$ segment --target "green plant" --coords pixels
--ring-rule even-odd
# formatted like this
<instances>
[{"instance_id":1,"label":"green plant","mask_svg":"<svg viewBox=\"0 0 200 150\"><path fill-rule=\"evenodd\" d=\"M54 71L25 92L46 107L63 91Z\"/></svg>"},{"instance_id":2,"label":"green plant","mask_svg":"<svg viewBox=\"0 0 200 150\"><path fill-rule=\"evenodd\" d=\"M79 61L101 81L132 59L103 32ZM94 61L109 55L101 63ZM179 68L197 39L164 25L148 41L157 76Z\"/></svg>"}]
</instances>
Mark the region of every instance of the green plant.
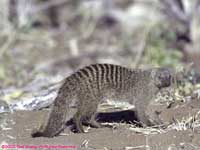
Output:
<instances>
[{"instance_id":1,"label":"green plant","mask_svg":"<svg viewBox=\"0 0 200 150\"><path fill-rule=\"evenodd\" d=\"M144 57L144 61L147 63L151 63L152 65L159 66L167 66L174 67L181 64L180 61L182 57L182 53L178 50L174 48L171 46L175 40L175 34L169 31L162 26L158 26L152 30L149 34L147 39L145 52Z\"/></svg>"}]
</instances>

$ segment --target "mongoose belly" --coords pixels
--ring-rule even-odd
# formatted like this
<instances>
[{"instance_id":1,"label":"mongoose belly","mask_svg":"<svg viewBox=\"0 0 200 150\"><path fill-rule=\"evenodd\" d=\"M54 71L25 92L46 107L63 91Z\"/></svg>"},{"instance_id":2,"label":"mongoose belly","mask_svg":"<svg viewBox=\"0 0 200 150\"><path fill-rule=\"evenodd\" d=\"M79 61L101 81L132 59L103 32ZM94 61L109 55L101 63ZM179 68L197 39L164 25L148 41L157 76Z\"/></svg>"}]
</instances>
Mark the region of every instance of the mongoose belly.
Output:
<instances>
[{"instance_id":1,"label":"mongoose belly","mask_svg":"<svg viewBox=\"0 0 200 150\"><path fill-rule=\"evenodd\" d=\"M131 105L135 105L135 110L138 118L143 124L150 125L149 120L145 112L146 108L150 101L161 88L165 87L170 86L171 78L170 73L168 69L160 68L145 70L135 69L131 69L117 65L107 64L94 64L83 68L66 78L63 84L59 90L51 111L49 115L48 120L38 131L34 131L32 134L33 137L43 136L46 137L52 137L58 135L65 127L66 117L67 117L70 104L74 103L74 96L76 99L77 111L73 117L73 121L77 128L78 132L84 132L82 123L87 122L94 127L101 127L101 124L98 123L95 118L98 106L103 103L108 99L115 102L127 103Z\"/></svg>"}]
</instances>

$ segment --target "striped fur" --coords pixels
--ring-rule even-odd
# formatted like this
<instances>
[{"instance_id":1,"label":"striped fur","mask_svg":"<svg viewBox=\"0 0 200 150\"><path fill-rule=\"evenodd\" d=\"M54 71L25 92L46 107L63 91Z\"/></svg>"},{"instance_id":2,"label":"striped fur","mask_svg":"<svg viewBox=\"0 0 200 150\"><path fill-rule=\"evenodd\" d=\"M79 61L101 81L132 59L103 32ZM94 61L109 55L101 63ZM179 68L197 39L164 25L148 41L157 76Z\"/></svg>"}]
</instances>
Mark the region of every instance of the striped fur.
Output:
<instances>
[{"instance_id":1,"label":"striped fur","mask_svg":"<svg viewBox=\"0 0 200 150\"><path fill-rule=\"evenodd\" d=\"M127 76L129 74L131 74L131 70L128 69L117 65L102 64L99 64L95 65L91 65L79 70L75 73L70 76L77 79L76 80L80 82L85 81L85 80L90 81L88 84L97 84L98 89L102 89L105 85L109 85L107 84L113 85L113 87L124 88L124 81ZM125 78L123 78L124 76Z\"/></svg>"}]
</instances>

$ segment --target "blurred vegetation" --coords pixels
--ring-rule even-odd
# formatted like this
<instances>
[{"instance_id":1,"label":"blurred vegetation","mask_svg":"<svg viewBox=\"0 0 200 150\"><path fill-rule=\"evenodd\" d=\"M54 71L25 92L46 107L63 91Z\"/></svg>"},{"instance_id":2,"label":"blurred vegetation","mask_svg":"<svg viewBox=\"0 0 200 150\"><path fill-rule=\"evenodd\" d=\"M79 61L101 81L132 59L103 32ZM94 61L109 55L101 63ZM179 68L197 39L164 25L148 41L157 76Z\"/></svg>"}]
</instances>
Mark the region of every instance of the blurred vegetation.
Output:
<instances>
[{"instance_id":1,"label":"blurred vegetation","mask_svg":"<svg viewBox=\"0 0 200 150\"><path fill-rule=\"evenodd\" d=\"M78 68L93 63L113 63L131 67L135 67L144 68L156 66L166 66L176 68L179 66L183 66L189 62L194 62L195 71L200 72L200 56L199 52L200 26L200 11L199 13L200 0L191 1L187 0L150 0L146 1L118 0L94 0L90 1L84 0L21 0L2 0L0 3L0 16L2 20L0 24L0 89L8 89L12 87L21 88L33 83L37 85L45 78L53 76L60 75L62 79ZM52 81L45 81L47 86Z\"/></svg>"},{"instance_id":2,"label":"blurred vegetation","mask_svg":"<svg viewBox=\"0 0 200 150\"><path fill-rule=\"evenodd\" d=\"M144 56L144 61L147 63L151 63L152 65L159 66L166 66L176 68L176 66L180 66L182 65L181 60L183 57L183 55L181 51L175 47L176 46L170 45L174 41L176 41L176 37L175 33L167 29L162 26L157 25L155 28L150 31L149 35L148 35L146 48Z\"/></svg>"}]
</instances>

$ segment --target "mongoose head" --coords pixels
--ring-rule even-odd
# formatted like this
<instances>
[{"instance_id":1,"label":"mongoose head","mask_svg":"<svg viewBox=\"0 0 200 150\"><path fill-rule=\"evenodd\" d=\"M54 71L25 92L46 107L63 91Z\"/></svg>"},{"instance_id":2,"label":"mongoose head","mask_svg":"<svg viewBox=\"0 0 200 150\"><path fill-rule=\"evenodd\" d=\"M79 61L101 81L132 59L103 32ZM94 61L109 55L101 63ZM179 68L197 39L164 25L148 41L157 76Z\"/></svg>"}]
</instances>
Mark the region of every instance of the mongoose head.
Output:
<instances>
[{"instance_id":1,"label":"mongoose head","mask_svg":"<svg viewBox=\"0 0 200 150\"><path fill-rule=\"evenodd\" d=\"M170 70L166 68L158 68L151 71L153 72L151 74L154 81L154 83L156 86L157 87L160 89L160 88L169 87L171 85L172 77Z\"/></svg>"}]
</instances>

